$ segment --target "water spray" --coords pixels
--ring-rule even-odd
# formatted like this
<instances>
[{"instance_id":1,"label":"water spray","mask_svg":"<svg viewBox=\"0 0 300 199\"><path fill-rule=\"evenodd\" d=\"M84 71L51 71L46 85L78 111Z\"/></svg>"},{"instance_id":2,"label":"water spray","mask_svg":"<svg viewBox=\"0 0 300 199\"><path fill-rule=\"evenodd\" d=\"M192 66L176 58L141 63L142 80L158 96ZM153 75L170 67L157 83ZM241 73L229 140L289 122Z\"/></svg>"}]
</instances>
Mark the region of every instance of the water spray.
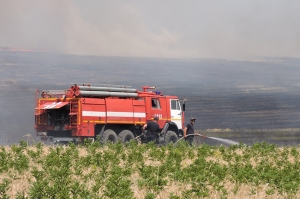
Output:
<instances>
[{"instance_id":1,"label":"water spray","mask_svg":"<svg viewBox=\"0 0 300 199\"><path fill-rule=\"evenodd\" d=\"M222 142L227 144L234 145L239 145L239 143L235 141L221 138L211 137L206 137L208 138Z\"/></svg>"},{"instance_id":2,"label":"water spray","mask_svg":"<svg viewBox=\"0 0 300 199\"><path fill-rule=\"evenodd\" d=\"M227 144L234 145L238 145L239 143L235 141L221 138L211 137L200 134L196 133L198 134L189 134L185 137L183 137L178 140L177 141L175 144L181 140L189 136L200 136L202 137L211 139L219 141Z\"/></svg>"}]
</instances>

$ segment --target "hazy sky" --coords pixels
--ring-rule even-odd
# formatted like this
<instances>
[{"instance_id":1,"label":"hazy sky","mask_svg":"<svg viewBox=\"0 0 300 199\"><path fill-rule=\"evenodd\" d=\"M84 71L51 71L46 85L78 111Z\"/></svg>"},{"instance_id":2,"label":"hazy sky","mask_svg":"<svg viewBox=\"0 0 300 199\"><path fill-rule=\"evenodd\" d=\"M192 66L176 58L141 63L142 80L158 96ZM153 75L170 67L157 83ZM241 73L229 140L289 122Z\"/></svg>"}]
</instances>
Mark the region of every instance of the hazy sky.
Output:
<instances>
[{"instance_id":1,"label":"hazy sky","mask_svg":"<svg viewBox=\"0 0 300 199\"><path fill-rule=\"evenodd\" d=\"M291 57L300 57L300 1L296 0L285 1L281 0L189 0L151 0L147 1L135 0L129 0L125 1L117 0L110 1L94 0L0 0L0 47L12 47L84 55L124 56L137 57L201 58L250 59L260 56Z\"/></svg>"}]
</instances>

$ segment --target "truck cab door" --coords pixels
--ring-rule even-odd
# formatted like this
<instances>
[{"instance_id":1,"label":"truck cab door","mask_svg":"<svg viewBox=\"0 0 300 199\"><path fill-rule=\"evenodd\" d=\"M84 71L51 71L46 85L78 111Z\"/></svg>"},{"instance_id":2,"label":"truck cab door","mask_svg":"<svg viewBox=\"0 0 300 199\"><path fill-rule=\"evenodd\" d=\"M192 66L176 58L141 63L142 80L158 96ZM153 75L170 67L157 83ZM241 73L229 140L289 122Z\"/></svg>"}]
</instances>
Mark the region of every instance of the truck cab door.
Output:
<instances>
[{"instance_id":1,"label":"truck cab door","mask_svg":"<svg viewBox=\"0 0 300 199\"><path fill-rule=\"evenodd\" d=\"M162 107L166 106L165 105L164 101L162 99L158 98L148 98L149 101L148 102L150 105L149 114L147 119L150 120L148 119L152 120L155 116L159 118L158 125L159 123L160 128L162 128L164 126L166 118L166 113L163 109Z\"/></svg>"},{"instance_id":2,"label":"truck cab door","mask_svg":"<svg viewBox=\"0 0 300 199\"><path fill-rule=\"evenodd\" d=\"M177 125L178 129L182 129L182 112L179 100L177 99L170 99L170 104L171 110L170 108L171 114L170 112L171 118L171 122L173 122Z\"/></svg>"}]
</instances>

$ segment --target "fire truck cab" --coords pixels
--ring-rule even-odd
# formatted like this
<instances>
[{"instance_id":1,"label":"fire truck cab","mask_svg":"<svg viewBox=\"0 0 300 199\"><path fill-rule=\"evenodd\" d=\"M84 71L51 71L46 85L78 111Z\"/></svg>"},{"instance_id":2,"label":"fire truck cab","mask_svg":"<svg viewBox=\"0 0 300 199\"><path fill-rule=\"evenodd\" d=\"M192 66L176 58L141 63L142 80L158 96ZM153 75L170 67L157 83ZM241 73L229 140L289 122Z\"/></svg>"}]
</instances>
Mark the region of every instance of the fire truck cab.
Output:
<instances>
[{"instance_id":1,"label":"fire truck cab","mask_svg":"<svg viewBox=\"0 0 300 199\"><path fill-rule=\"evenodd\" d=\"M160 127L158 141L165 144L176 141L183 136L185 102L176 96L172 96L164 95L154 87L147 86L143 86L141 91L124 86L100 85L92 86L89 84L75 84L65 91L37 91L36 96L35 119L35 127L37 134L44 140L48 140L56 142L81 142L86 138L88 139L99 140L104 143L109 141L115 143L119 141L125 143L142 135L142 129L143 125L156 116L159 118L158 123Z\"/></svg>"}]
</instances>

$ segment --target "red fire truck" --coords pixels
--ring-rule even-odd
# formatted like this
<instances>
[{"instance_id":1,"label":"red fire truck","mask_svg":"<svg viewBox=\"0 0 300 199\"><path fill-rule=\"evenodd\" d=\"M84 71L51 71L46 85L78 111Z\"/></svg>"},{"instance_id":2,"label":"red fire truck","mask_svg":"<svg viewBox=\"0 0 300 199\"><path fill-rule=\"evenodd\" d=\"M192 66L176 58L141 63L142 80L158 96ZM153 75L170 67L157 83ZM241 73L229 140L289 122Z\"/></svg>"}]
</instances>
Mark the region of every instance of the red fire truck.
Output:
<instances>
[{"instance_id":1,"label":"red fire truck","mask_svg":"<svg viewBox=\"0 0 300 199\"><path fill-rule=\"evenodd\" d=\"M161 92L157 91L155 87L143 86L141 91L126 86L110 85L100 85L80 84L73 84L69 89L62 91L58 90L40 91L36 91L35 126L37 136L41 136L42 140L49 140L55 142L80 142L84 139L94 139L98 138L102 142L110 141L114 143L120 140L124 143L141 135L143 126L148 120L152 120L155 116L159 117L160 134L159 139L165 143L176 142L178 138L183 136L184 118L184 114L185 106L184 101L175 96L169 96L165 95Z\"/></svg>"}]
</instances>

